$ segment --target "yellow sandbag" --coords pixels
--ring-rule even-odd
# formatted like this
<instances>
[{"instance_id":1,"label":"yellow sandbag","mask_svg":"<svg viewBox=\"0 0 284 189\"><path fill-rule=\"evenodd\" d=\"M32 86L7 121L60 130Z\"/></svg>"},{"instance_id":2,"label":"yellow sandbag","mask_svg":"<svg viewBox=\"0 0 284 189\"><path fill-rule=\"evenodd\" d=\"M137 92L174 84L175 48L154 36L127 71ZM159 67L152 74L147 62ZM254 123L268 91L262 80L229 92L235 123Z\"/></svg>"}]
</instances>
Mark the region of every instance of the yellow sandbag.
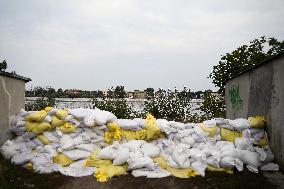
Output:
<instances>
[{"instance_id":1,"label":"yellow sandbag","mask_svg":"<svg viewBox=\"0 0 284 189\"><path fill-rule=\"evenodd\" d=\"M249 117L248 119L249 123L252 128L264 128L266 125L266 121L264 117L265 116L257 116L253 117Z\"/></svg>"},{"instance_id":2,"label":"yellow sandbag","mask_svg":"<svg viewBox=\"0 0 284 189\"><path fill-rule=\"evenodd\" d=\"M199 127L205 132L209 134L209 137L212 137L210 138L214 137L217 131L218 127L216 126L211 127L207 127L205 124L201 123L200 125L199 123Z\"/></svg>"},{"instance_id":3,"label":"yellow sandbag","mask_svg":"<svg viewBox=\"0 0 284 189\"><path fill-rule=\"evenodd\" d=\"M59 111L58 109L55 115L55 116L61 120L65 120L66 116L67 118L68 112L67 110L63 110L59 109Z\"/></svg>"},{"instance_id":4,"label":"yellow sandbag","mask_svg":"<svg viewBox=\"0 0 284 189\"><path fill-rule=\"evenodd\" d=\"M39 111L34 112L27 116L25 118L26 121L31 121L31 122L33 121L38 122L42 122L46 116L47 114L47 112L43 110Z\"/></svg>"},{"instance_id":5,"label":"yellow sandbag","mask_svg":"<svg viewBox=\"0 0 284 189\"><path fill-rule=\"evenodd\" d=\"M60 127L63 123L63 121L59 119L55 116L52 116L51 119L51 128L54 129L57 127Z\"/></svg>"},{"instance_id":6,"label":"yellow sandbag","mask_svg":"<svg viewBox=\"0 0 284 189\"><path fill-rule=\"evenodd\" d=\"M113 164L112 163L112 161L110 160L97 159L96 157L97 155L100 151L101 150L97 150L93 152L90 157L88 157L84 164L84 168L85 167L89 166L99 168L99 167L103 167L109 165Z\"/></svg>"},{"instance_id":7,"label":"yellow sandbag","mask_svg":"<svg viewBox=\"0 0 284 189\"><path fill-rule=\"evenodd\" d=\"M54 108L52 107L47 107L43 110L47 112L48 112Z\"/></svg>"},{"instance_id":8,"label":"yellow sandbag","mask_svg":"<svg viewBox=\"0 0 284 189\"><path fill-rule=\"evenodd\" d=\"M37 122L33 122L25 121L25 128L28 132L32 132L33 129L38 126L39 123Z\"/></svg>"},{"instance_id":9,"label":"yellow sandbag","mask_svg":"<svg viewBox=\"0 0 284 189\"><path fill-rule=\"evenodd\" d=\"M167 162L163 157L159 156L160 157L152 158L154 162L159 164L160 167L171 172L172 175L179 178L189 178L194 177L198 175L200 175L192 169L188 168L184 169L180 168L175 168L168 166L168 164Z\"/></svg>"},{"instance_id":10,"label":"yellow sandbag","mask_svg":"<svg viewBox=\"0 0 284 189\"><path fill-rule=\"evenodd\" d=\"M262 139L257 142L257 145L263 147L269 145L269 141L268 140L266 132L265 134L262 138Z\"/></svg>"},{"instance_id":11,"label":"yellow sandbag","mask_svg":"<svg viewBox=\"0 0 284 189\"><path fill-rule=\"evenodd\" d=\"M159 157L152 158L155 163L158 163L161 168L166 169L167 169L168 165L167 161L162 157L161 156L157 156Z\"/></svg>"},{"instance_id":12,"label":"yellow sandbag","mask_svg":"<svg viewBox=\"0 0 284 189\"><path fill-rule=\"evenodd\" d=\"M25 164L25 167L30 170L33 170L33 163L31 162L27 162L29 163Z\"/></svg>"},{"instance_id":13,"label":"yellow sandbag","mask_svg":"<svg viewBox=\"0 0 284 189\"><path fill-rule=\"evenodd\" d=\"M233 174L233 169L229 168L225 169L226 168L217 168L210 165L208 165L206 170L208 171L219 172L225 172L229 174Z\"/></svg>"},{"instance_id":14,"label":"yellow sandbag","mask_svg":"<svg viewBox=\"0 0 284 189\"><path fill-rule=\"evenodd\" d=\"M105 182L109 179L115 176L118 176L127 174L128 167L127 164L122 165L120 166L116 166L112 164L108 165L103 167L97 168L94 174L95 178L96 176L97 181L101 182Z\"/></svg>"},{"instance_id":15,"label":"yellow sandbag","mask_svg":"<svg viewBox=\"0 0 284 189\"><path fill-rule=\"evenodd\" d=\"M221 134L221 139L227 141L234 142L235 140L235 138L242 138L242 133L241 133L237 131L233 131L228 129L222 128L221 127L220 136Z\"/></svg>"},{"instance_id":16,"label":"yellow sandbag","mask_svg":"<svg viewBox=\"0 0 284 189\"><path fill-rule=\"evenodd\" d=\"M167 169L170 173L171 172L172 175L179 178L189 178L194 177L198 175L200 175L193 170L194 169L186 168L187 169L177 168L167 167Z\"/></svg>"},{"instance_id":17,"label":"yellow sandbag","mask_svg":"<svg viewBox=\"0 0 284 189\"><path fill-rule=\"evenodd\" d=\"M123 135L127 141L134 140L136 140L137 134L136 136L136 131L135 131L125 130L127 131L123 131Z\"/></svg>"},{"instance_id":18,"label":"yellow sandbag","mask_svg":"<svg viewBox=\"0 0 284 189\"><path fill-rule=\"evenodd\" d=\"M43 122L39 124L33 129L32 128L32 132L34 132L36 134L41 134L45 131L51 128L51 124L47 122Z\"/></svg>"},{"instance_id":19,"label":"yellow sandbag","mask_svg":"<svg viewBox=\"0 0 284 189\"><path fill-rule=\"evenodd\" d=\"M37 138L45 145L51 144L50 143L50 141L43 135L38 135Z\"/></svg>"},{"instance_id":20,"label":"yellow sandbag","mask_svg":"<svg viewBox=\"0 0 284 189\"><path fill-rule=\"evenodd\" d=\"M59 153L54 157L53 158L53 162L58 164L64 167L67 166L68 166L74 162L69 158L69 157Z\"/></svg>"},{"instance_id":21,"label":"yellow sandbag","mask_svg":"<svg viewBox=\"0 0 284 189\"><path fill-rule=\"evenodd\" d=\"M113 122L112 123L108 123L107 126L110 133L113 133L108 135L110 135L110 136L119 141L120 141L122 137L122 133L123 134L121 129L117 123Z\"/></svg>"},{"instance_id":22,"label":"yellow sandbag","mask_svg":"<svg viewBox=\"0 0 284 189\"><path fill-rule=\"evenodd\" d=\"M146 126L147 136L146 140L152 140L160 137L161 135L160 129L157 123L155 117L150 114L148 114L145 121L146 121Z\"/></svg>"},{"instance_id":23,"label":"yellow sandbag","mask_svg":"<svg viewBox=\"0 0 284 189\"><path fill-rule=\"evenodd\" d=\"M67 134L72 133L76 131L76 126L73 125L68 123L69 122L66 122L61 126L58 128L60 129L62 133Z\"/></svg>"}]
</instances>

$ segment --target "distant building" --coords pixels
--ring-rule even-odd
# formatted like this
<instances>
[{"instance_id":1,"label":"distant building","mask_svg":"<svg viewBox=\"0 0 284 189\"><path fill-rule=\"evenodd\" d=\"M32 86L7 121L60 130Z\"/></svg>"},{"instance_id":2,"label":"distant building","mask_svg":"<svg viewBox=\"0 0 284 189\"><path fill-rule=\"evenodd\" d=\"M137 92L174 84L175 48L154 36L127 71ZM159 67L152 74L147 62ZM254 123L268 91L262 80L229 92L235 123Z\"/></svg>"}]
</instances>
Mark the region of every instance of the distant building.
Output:
<instances>
[{"instance_id":1,"label":"distant building","mask_svg":"<svg viewBox=\"0 0 284 189\"><path fill-rule=\"evenodd\" d=\"M66 93L71 94L78 94L82 93L82 90L74 89L69 89L65 90Z\"/></svg>"},{"instance_id":2,"label":"distant building","mask_svg":"<svg viewBox=\"0 0 284 189\"><path fill-rule=\"evenodd\" d=\"M138 99L145 99L147 97L147 93L145 91L135 90L133 92L133 98Z\"/></svg>"},{"instance_id":3,"label":"distant building","mask_svg":"<svg viewBox=\"0 0 284 189\"><path fill-rule=\"evenodd\" d=\"M130 91L126 93L127 98L133 99L134 97L134 92Z\"/></svg>"},{"instance_id":4,"label":"distant building","mask_svg":"<svg viewBox=\"0 0 284 189\"><path fill-rule=\"evenodd\" d=\"M11 137L11 135L9 131L9 129L13 116L19 113L20 109L24 108L25 100L25 83L26 83L32 80L31 79L14 74L2 71L0 71L0 130L1 128L0 137L0 145L9 138Z\"/></svg>"},{"instance_id":5,"label":"distant building","mask_svg":"<svg viewBox=\"0 0 284 189\"><path fill-rule=\"evenodd\" d=\"M108 93L108 91L101 91L103 92L103 96L106 97L107 97Z\"/></svg>"}]
</instances>

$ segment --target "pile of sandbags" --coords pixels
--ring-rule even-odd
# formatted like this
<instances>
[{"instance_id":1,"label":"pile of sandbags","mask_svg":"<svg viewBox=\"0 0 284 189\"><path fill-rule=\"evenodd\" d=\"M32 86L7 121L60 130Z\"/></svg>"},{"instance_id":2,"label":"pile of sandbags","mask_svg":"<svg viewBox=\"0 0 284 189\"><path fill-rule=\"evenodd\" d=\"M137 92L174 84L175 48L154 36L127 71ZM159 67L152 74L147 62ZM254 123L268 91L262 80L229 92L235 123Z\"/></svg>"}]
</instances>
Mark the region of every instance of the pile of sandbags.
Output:
<instances>
[{"instance_id":1,"label":"pile of sandbags","mask_svg":"<svg viewBox=\"0 0 284 189\"><path fill-rule=\"evenodd\" d=\"M118 119L110 112L97 109L76 109L64 110L48 107L44 110L32 112L21 111L12 121L11 130L15 135L15 139L6 141L1 147L1 153L14 164L23 166L36 172L43 173L59 172L65 175L77 177L85 176L94 174L97 180L103 182L114 176L123 175L131 171L133 177L144 176L148 178L159 178L171 175L182 178L188 178L198 175L205 176L205 171L224 171L231 174L234 168L239 171L243 170L245 165L248 170L258 173L259 168L263 170L279 170L279 166L273 163L274 157L269 147L265 127L265 121L263 117L252 117L248 119L241 119L231 120L219 118L205 121L201 123L182 123L161 119L157 120L149 114L146 119L139 118L133 119Z\"/></svg>"}]
</instances>

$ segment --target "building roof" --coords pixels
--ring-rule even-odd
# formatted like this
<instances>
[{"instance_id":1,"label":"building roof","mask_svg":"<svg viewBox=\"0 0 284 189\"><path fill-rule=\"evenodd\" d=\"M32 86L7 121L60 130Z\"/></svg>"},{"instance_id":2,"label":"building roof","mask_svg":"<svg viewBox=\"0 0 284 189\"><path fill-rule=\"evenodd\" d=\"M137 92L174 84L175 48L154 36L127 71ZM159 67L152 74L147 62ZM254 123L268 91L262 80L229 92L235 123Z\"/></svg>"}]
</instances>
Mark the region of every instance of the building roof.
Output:
<instances>
[{"instance_id":1,"label":"building roof","mask_svg":"<svg viewBox=\"0 0 284 189\"><path fill-rule=\"evenodd\" d=\"M227 82L230 80L235 78L241 75L257 68L265 64L269 63L273 60L278 58L282 56L284 57L284 51L283 51L278 54L272 57L265 60L251 68L244 71L240 73L235 75L231 78L226 81Z\"/></svg>"},{"instance_id":2,"label":"building roof","mask_svg":"<svg viewBox=\"0 0 284 189\"><path fill-rule=\"evenodd\" d=\"M4 76L13 78L25 81L26 83L30 81L31 81L31 79L26 77L21 76L16 74L8 73L10 72L0 71L0 76L3 75Z\"/></svg>"}]
</instances>

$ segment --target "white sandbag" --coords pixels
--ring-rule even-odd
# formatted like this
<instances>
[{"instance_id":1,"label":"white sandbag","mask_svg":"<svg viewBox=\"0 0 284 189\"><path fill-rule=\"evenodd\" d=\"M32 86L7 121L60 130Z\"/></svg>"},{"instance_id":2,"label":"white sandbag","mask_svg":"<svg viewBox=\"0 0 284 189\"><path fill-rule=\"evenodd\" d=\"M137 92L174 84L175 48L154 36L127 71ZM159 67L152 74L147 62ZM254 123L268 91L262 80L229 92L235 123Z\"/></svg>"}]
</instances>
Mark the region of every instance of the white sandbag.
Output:
<instances>
[{"instance_id":1,"label":"white sandbag","mask_svg":"<svg viewBox=\"0 0 284 189\"><path fill-rule=\"evenodd\" d=\"M185 129L185 124L183 123L172 121L169 122L169 123L171 127L178 129L183 129L181 130Z\"/></svg>"},{"instance_id":2,"label":"white sandbag","mask_svg":"<svg viewBox=\"0 0 284 189\"><path fill-rule=\"evenodd\" d=\"M197 173L203 177L205 176L205 171L207 167L207 165L206 161L198 160L200 161L197 161L191 164L192 169L197 172Z\"/></svg>"},{"instance_id":3,"label":"white sandbag","mask_svg":"<svg viewBox=\"0 0 284 189\"><path fill-rule=\"evenodd\" d=\"M181 143L182 144L178 144L174 149L172 155L173 160L176 161L179 166L183 166L183 165L188 158L190 157L189 150L189 146Z\"/></svg>"},{"instance_id":4,"label":"white sandbag","mask_svg":"<svg viewBox=\"0 0 284 189\"><path fill-rule=\"evenodd\" d=\"M233 158L228 156L226 157L222 157L220 160L220 167L225 168L231 168L235 167L236 163L235 165L235 158Z\"/></svg>"},{"instance_id":5,"label":"white sandbag","mask_svg":"<svg viewBox=\"0 0 284 189\"><path fill-rule=\"evenodd\" d=\"M28 153L22 153L14 155L11 160L11 163L17 165L22 165L26 163L31 161L35 156L36 155L30 152L26 152Z\"/></svg>"},{"instance_id":6,"label":"white sandbag","mask_svg":"<svg viewBox=\"0 0 284 189\"><path fill-rule=\"evenodd\" d=\"M269 163L265 165L262 165L260 168L260 170L265 171L279 171L279 165L274 163Z\"/></svg>"},{"instance_id":7,"label":"white sandbag","mask_svg":"<svg viewBox=\"0 0 284 189\"><path fill-rule=\"evenodd\" d=\"M25 132L22 136L24 139L29 140L36 137L36 134L32 132Z\"/></svg>"},{"instance_id":8,"label":"white sandbag","mask_svg":"<svg viewBox=\"0 0 284 189\"><path fill-rule=\"evenodd\" d=\"M44 131L43 134L47 139L49 141L52 143L55 142L59 142L59 138L54 135L53 132L48 131Z\"/></svg>"},{"instance_id":9,"label":"white sandbag","mask_svg":"<svg viewBox=\"0 0 284 189\"><path fill-rule=\"evenodd\" d=\"M143 168L147 168L153 170L155 167L155 165L152 159L149 157L145 155L141 151L137 150L136 152L130 152L129 155L130 156L128 160L127 159L128 166L129 164L128 169L131 170Z\"/></svg>"},{"instance_id":10,"label":"white sandbag","mask_svg":"<svg viewBox=\"0 0 284 189\"><path fill-rule=\"evenodd\" d=\"M86 125L88 127L94 127L95 125L95 111L89 111L85 116L83 120L84 125Z\"/></svg>"},{"instance_id":11,"label":"white sandbag","mask_svg":"<svg viewBox=\"0 0 284 189\"><path fill-rule=\"evenodd\" d=\"M268 146L267 146L263 148L266 154L266 158L263 163L269 163L274 161L274 156L273 152L272 152L270 147Z\"/></svg>"},{"instance_id":12,"label":"white sandbag","mask_svg":"<svg viewBox=\"0 0 284 189\"><path fill-rule=\"evenodd\" d=\"M185 130L180 130L174 135L177 137L182 138L187 137L194 133L194 129L183 129Z\"/></svg>"},{"instance_id":13,"label":"white sandbag","mask_svg":"<svg viewBox=\"0 0 284 189\"><path fill-rule=\"evenodd\" d=\"M108 146L104 148L97 154L96 158L101 159L107 159L112 160L116 158L118 153L118 147L114 145L109 145L111 146Z\"/></svg>"},{"instance_id":14,"label":"white sandbag","mask_svg":"<svg viewBox=\"0 0 284 189\"><path fill-rule=\"evenodd\" d=\"M163 169L158 166L159 167L157 167L153 170L148 169L146 168L134 170L132 170L131 174L135 177L139 177L144 176L148 178L162 178L170 176L171 174L170 172Z\"/></svg>"},{"instance_id":15,"label":"white sandbag","mask_svg":"<svg viewBox=\"0 0 284 189\"><path fill-rule=\"evenodd\" d=\"M229 121L229 125L231 126L236 130L240 131L250 128L250 125L248 120L247 119L239 118L238 119L232 120L227 120Z\"/></svg>"},{"instance_id":16,"label":"white sandbag","mask_svg":"<svg viewBox=\"0 0 284 189\"><path fill-rule=\"evenodd\" d=\"M182 137L181 142L190 146L191 147L193 147L196 142L192 136L188 136L188 137L183 138Z\"/></svg>"},{"instance_id":17,"label":"white sandbag","mask_svg":"<svg viewBox=\"0 0 284 189\"><path fill-rule=\"evenodd\" d=\"M160 152L160 149L156 146L150 143L144 143L141 147L141 151L142 149L144 153L148 156L152 158L159 156Z\"/></svg>"},{"instance_id":18,"label":"white sandbag","mask_svg":"<svg viewBox=\"0 0 284 189\"><path fill-rule=\"evenodd\" d=\"M33 170L34 172L43 173L51 173L56 171L58 170L54 168L57 166L54 166L53 162L53 158L50 154L44 153L38 153L31 161L33 165Z\"/></svg>"},{"instance_id":19,"label":"white sandbag","mask_svg":"<svg viewBox=\"0 0 284 189\"><path fill-rule=\"evenodd\" d=\"M52 108L48 113L49 116L53 116L57 113L58 109L56 108Z\"/></svg>"},{"instance_id":20,"label":"white sandbag","mask_svg":"<svg viewBox=\"0 0 284 189\"><path fill-rule=\"evenodd\" d=\"M223 125L229 125L229 121L227 119L221 118L215 118L216 125L220 126Z\"/></svg>"},{"instance_id":21,"label":"white sandbag","mask_svg":"<svg viewBox=\"0 0 284 189\"><path fill-rule=\"evenodd\" d=\"M67 115L65 119L65 121L71 124L76 126L77 128L80 124L80 121L79 121L76 119L71 115Z\"/></svg>"},{"instance_id":22,"label":"white sandbag","mask_svg":"<svg viewBox=\"0 0 284 189\"><path fill-rule=\"evenodd\" d=\"M40 146L36 148L37 153L38 152L47 154L51 156L52 157L56 156L56 150L53 146L49 145L44 145L46 146L40 147Z\"/></svg>"},{"instance_id":23,"label":"white sandbag","mask_svg":"<svg viewBox=\"0 0 284 189\"><path fill-rule=\"evenodd\" d=\"M217 124L215 119L213 119L209 120L203 121L203 125L204 124L208 127L210 128L216 126L216 124Z\"/></svg>"},{"instance_id":24,"label":"white sandbag","mask_svg":"<svg viewBox=\"0 0 284 189\"><path fill-rule=\"evenodd\" d=\"M64 150L69 150L74 148L74 142L71 136L67 134L63 134L63 135L60 139L60 148L62 148Z\"/></svg>"},{"instance_id":25,"label":"white sandbag","mask_svg":"<svg viewBox=\"0 0 284 189\"><path fill-rule=\"evenodd\" d=\"M237 149L242 150L253 150L253 146L254 140L250 138L236 138L234 142L235 145Z\"/></svg>"},{"instance_id":26,"label":"white sandbag","mask_svg":"<svg viewBox=\"0 0 284 189\"><path fill-rule=\"evenodd\" d=\"M216 146L216 148L220 150L221 156L222 157L227 157L238 158L238 152L236 150L234 143L227 141L218 141L215 146Z\"/></svg>"},{"instance_id":27,"label":"white sandbag","mask_svg":"<svg viewBox=\"0 0 284 189\"><path fill-rule=\"evenodd\" d=\"M47 122L51 123L52 119L50 115L48 115L44 118L43 122Z\"/></svg>"},{"instance_id":28,"label":"white sandbag","mask_svg":"<svg viewBox=\"0 0 284 189\"><path fill-rule=\"evenodd\" d=\"M210 165L217 168L220 168L220 163L219 165L220 159L219 161L216 157L212 156L209 156L206 161L208 165Z\"/></svg>"},{"instance_id":29,"label":"white sandbag","mask_svg":"<svg viewBox=\"0 0 284 189\"><path fill-rule=\"evenodd\" d=\"M116 157L113 161L113 165L121 165L125 163L129 158L129 153L130 153L128 148L122 146L121 145L118 149Z\"/></svg>"},{"instance_id":30,"label":"white sandbag","mask_svg":"<svg viewBox=\"0 0 284 189\"><path fill-rule=\"evenodd\" d=\"M117 122L120 128L124 130L140 130L143 128L139 127L140 122L136 119L137 120L133 119L134 120L128 119L117 119Z\"/></svg>"},{"instance_id":31,"label":"white sandbag","mask_svg":"<svg viewBox=\"0 0 284 189\"><path fill-rule=\"evenodd\" d=\"M104 125L109 122L115 122L117 119L115 115L110 112L98 109L97 107L94 111L94 115L95 123L98 125Z\"/></svg>"},{"instance_id":32,"label":"white sandbag","mask_svg":"<svg viewBox=\"0 0 284 189\"><path fill-rule=\"evenodd\" d=\"M75 146L76 149L82 150L90 152L92 152L96 150L100 149L97 145L90 143L86 144L80 144Z\"/></svg>"},{"instance_id":33,"label":"white sandbag","mask_svg":"<svg viewBox=\"0 0 284 189\"><path fill-rule=\"evenodd\" d=\"M200 142L201 141L205 141L206 139L207 137L208 139L208 133L204 132L201 128L197 126L198 127L194 127L194 132L198 137Z\"/></svg>"},{"instance_id":34,"label":"white sandbag","mask_svg":"<svg viewBox=\"0 0 284 189\"><path fill-rule=\"evenodd\" d=\"M260 161L263 162L266 160L267 156L267 155L263 148L256 147L252 148L255 149L250 151L255 151L259 156Z\"/></svg>"},{"instance_id":35,"label":"white sandbag","mask_svg":"<svg viewBox=\"0 0 284 189\"><path fill-rule=\"evenodd\" d=\"M37 146L33 140L31 140L27 142L26 145L26 146L32 150L35 150L38 146L38 144Z\"/></svg>"},{"instance_id":36,"label":"white sandbag","mask_svg":"<svg viewBox=\"0 0 284 189\"><path fill-rule=\"evenodd\" d=\"M122 145L128 148L129 148L130 153L131 152L134 152L141 148L142 145L146 143L146 141L142 140L132 140L130 141L126 142L128 143L123 143Z\"/></svg>"},{"instance_id":37,"label":"white sandbag","mask_svg":"<svg viewBox=\"0 0 284 189\"><path fill-rule=\"evenodd\" d=\"M37 138L35 138L32 140L34 144L38 147L39 146L44 146L44 144Z\"/></svg>"},{"instance_id":38,"label":"white sandbag","mask_svg":"<svg viewBox=\"0 0 284 189\"><path fill-rule=\"evenodd\" d=\"M9 159L13 157L15 155L20 153L20 146L19 146L12 141L8 140L1 146L1 149L0 147L1 154L6 158L4 159Z\"/></svg>"},{"instance_id":39,"label":"white sandbag","mask_svg":"<svg viewBox=\"0 0 284 189\"><path fill-rule=\"evenodd\" d=\"M72 137L70 138L75 138L76 137L83 132L83 129L78 127L77 127L74 133L72 133L68 134Z\"/></svg>"},{"instance_id":40,"label":"white sandbag","mask_svg":"<svg viewBox=\"0 0 284 189\"><path fill-rule=\"evenodd\" d=\"M254 173L258 173L258 168L257 168L253 166L248 165L246 166L249 171Z\"/></svg>"},{"instance_id":41,"label":"white sandbag","mask_svg":"<svg viewBox=\"0 0 284 189\"><path fill-rule=\"evenodd\" d=\"M25 133L26 129L25 127L13 127L9 129L11 130L10 131L16 135L19 136L23 135Z\"/></svg>"},{"instance_id":42,"label":"white sandbag","mask_svg":"<svg viewBox=\"0 0 284 189\"><path fill-rule=\"evenodd\" d=\"M259 155L255 152L253 152L246 150L239 150L238 155L239 155L239 159L245 164L255 168L258 168L260 164L260 159Z\"/></svg>"},{"instance_id":43,"label":"white sandbag","mask_svg":"<svg viewBox=\"0 0 284 189\"><path fill-rule=\"evenodd\" d=\"M67 112L70 114L74 117L79 120L83 120L86 115L90 110L91 109L78 108L74 108L76 109L71 109Z\"/></svg>"},{"instance_id":44,"label":"white sandbag","mask_svg":"<svg viewBox=\"0 0 284 189\"><path fill-rule=\"evenodd\" d=\"M168 121L164 119L157 119L157 123L161 131L167 134L173 133L177 132L177 128L172 127Z\"/></svg>"},{"instance_id":45,"label":"white sandbag","mask_svg":"<svg viewBox=\"0 0 284 189\"><path fill-rule=\"evenodd\" d=\"M76 150L63 151L62 153L71 159L71 160L75 161L80 159L84 159L90 156L91 154L91 152L88 152L83 150L75 149Z\"/></svg>"},{"instance_id":46,"label":"white sandbag","mask_svg":"<svg viewBox=\"0 0 284 189\"><path fill-rule=\"evenodd\" d=\"M92 175L96 170L96 168L94 167L86 167L84 166L85 160L80 160L71 164L67 167L64 167L60 166L59 168L59 172L62 174L67 176L80 177Z\"/></svg>"}]
</instances>

